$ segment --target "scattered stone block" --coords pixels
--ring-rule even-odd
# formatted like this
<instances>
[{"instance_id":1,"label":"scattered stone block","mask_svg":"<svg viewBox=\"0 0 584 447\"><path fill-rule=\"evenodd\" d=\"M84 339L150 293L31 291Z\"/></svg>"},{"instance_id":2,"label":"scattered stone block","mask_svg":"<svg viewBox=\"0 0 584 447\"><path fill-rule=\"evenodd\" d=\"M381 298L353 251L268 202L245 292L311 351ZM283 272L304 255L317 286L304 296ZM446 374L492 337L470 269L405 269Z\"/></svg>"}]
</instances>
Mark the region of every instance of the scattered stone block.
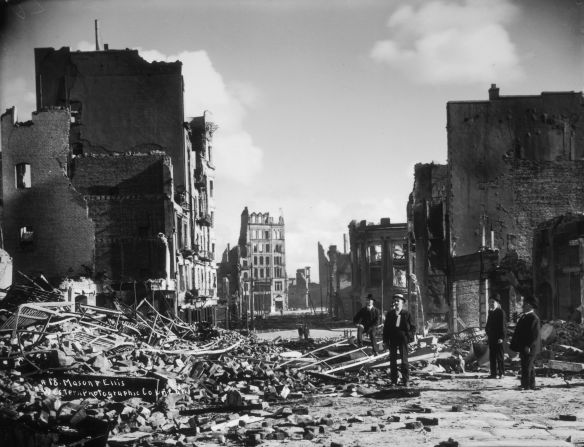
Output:
<instances>
[{"instance_id":1,"label":"scattered stone block","mask_svg":"<svg viewBox=\"0 0 584 447\"><path fill-rule=\"evenodd\" d=\"M436 426L440 423L439 422L438 418L431 418L421 417L417 417L416 420L421 422L424 426Z\"/></svg>"}]
</instances>

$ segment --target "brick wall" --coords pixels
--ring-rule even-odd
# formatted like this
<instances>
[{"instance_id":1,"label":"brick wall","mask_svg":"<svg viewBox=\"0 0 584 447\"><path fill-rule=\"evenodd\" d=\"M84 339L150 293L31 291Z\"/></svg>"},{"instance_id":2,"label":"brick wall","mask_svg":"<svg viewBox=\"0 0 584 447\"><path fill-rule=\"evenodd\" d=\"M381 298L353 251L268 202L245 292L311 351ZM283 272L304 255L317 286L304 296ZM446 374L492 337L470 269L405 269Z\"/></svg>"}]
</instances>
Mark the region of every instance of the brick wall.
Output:
<instances>
[{"instance_id":1,"label":"brick wall","mask_svg":"<svg viewBox=\"0 0 584 447\"><path fill-rule=\"evenodd\" d=\"M454 290L452 292L456 294L458 302L457 311L458 317L463 323L465 327L479 327L480 323L479 322L480 311L479 307L480 285L479 280L461 280L455 282L453 286ZM460 325L458 329L462 329Z\"/></svg>"},{"instance_id":2,"label":"brick wall","mask_svg":"<svg viewBox=\"0 0 584 447\"><path fill-rule=\"evenodd\" d=\"M450 247L457 256L475 253L482 246L482 230L485 226L486 245L490 245L490 229L494 231L494 248L499 250L502 265L514 273L520 285L520 293L531 293L532 281L531 272L534 229L540 223L566 213L581 211L584 207L584 119L582 93L545 93L538 96L514 97L493 97L490 101L454 102L448 104L448 142ZM476 304L464 300L475 300L474 294L463 294L457 298L460 305L470 309Z\"/></svg>"},{"instance_id":3,"label":"brick wall","mask_svg":"<svg viewBox=\"0 0 584 447\"><path fill-rule=\"evenodd\" d=\"M157 234L164 233L168 239L172 237L172 227L168 227L166 216L170 195L164 193L172 191L168 182L168 172L173 168L169 157L163 154L141 155L126 154L113 156L88 156L75 158L72 164L73 175L73 183L80 192L84 193L89 205L89 215L95 224L96 246L96 273L112 280L141 281L151 278L166 278L166 249Z\"/></svg>"},{"instance_id":4,"label":"brick wall","mask_svg":"<svg viewBox=\"0 0 584 447\"><path fill-rule=\"evenodd\" d=\"M82 125L72 127L72 141L82 144L84 152L108 154L112 152L149 152L155 149L163 150L173 157L175 185L185 186L185 162L183 83L180 62L169 63L157 62L150 63L141 58L136 50L114 50L94 52L70 52L68 47L57 50L50 48L35 49L35 66L37 78L42 80L42 88L37 85L37 99L42 98L42 106L55 106L64 105L66 99L69 104L80 104L78 120Z\"/></svg>"},{"instance_id":5,"label":"brick wall","mask_svg":"<svg viewBox=\"0 0 584 447\"><path fill-rule=\"evenodd\" d=\"M67 175L67 159L69 151L69 113L64 110L52 110L33 114L32 122L16 124L13 111L9 111L2 116L2 148L3 168L2 173L4 216L3 226L5 247L14 259L14 269L29 274L43 273L50 278L59 278L65 276L90 275L94 267L94 223L89 219L87 204L82 195L73 188ZM26 189L16 189L15 166L19 163L28 163L31 167L31 187ZM32 227L34 234L34 243L27 245L21 245L18 237L22 226Z\"/></svg>"}]
</instances>

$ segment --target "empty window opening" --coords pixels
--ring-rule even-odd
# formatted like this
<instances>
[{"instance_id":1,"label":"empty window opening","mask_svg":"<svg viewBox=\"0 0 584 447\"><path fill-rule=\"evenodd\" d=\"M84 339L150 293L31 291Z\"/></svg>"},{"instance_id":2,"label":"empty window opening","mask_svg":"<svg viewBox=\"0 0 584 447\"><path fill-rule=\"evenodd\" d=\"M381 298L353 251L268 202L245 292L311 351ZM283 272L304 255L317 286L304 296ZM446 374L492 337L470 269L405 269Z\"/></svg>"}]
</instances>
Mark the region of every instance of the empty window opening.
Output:
<instances>
[{"instance_id":1,"label":"empty window opening","mask_svg":"<svg viewBox=\"0 0 584 447\"><path fill-rule=\"evenodd\" d=\"M34 243L34 232L32 227L30 226L24 226L20 228L19 241L21 246L25 247L30 246Z\"/></svg>"},{"instance_id":2,"label":"empty window opening","mask_svg":"<svg viewBox=\"0 0 584 447\"><path fill-rule=\"evenodd\" d=\"M31 188L31 169L30 164L26 163L20 163L15 166L16 188L20 189Z\"/></svg>"}]
</instances>

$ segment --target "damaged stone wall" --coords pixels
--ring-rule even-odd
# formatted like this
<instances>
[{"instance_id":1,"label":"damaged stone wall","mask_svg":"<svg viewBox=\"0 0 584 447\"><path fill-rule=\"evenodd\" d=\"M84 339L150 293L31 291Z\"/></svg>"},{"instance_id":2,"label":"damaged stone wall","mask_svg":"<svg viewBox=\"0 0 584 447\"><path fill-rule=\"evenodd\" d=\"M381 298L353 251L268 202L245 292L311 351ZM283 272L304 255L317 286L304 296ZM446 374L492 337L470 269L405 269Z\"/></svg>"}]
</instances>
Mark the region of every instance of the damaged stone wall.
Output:
<instances>
[{"instance_id":1,"label":"damaged stone wall","mask_svg":"<svg viewBox=\"0 0 584 447\"><path fill-rule=\"evenodd\" d=\"M330 279L330 299L334 301L334 311L333 316L342 319L351 320L360 307L360 302L353 298L352 281L352 272L351 257L350 253L339 253L335 245L330 245L327 254L330 261L330 267L329 271Z\"/></svg>"},{"instance_id":2,"label":"damaged stone wall","mask_svg":"<svg viewBox=\"0 0 584 447\"><path fill-rule=\"evenodd\" d=\"M68 106L72 109L73 120L71 132L71 143L78 152L108 154L114 152L149 152L153 150L163 150L172 156L175 168L174 177L176 186L184 186L186 181L183 125L184 117L183 82L181 71L181 62L148 62L141 58L137 50L116 50L81 52L71 52L67 46L57 50L50 48L35 48L35 62L37 85L37 110L49 106Z\"/></svg>"},{"instance_id":3,"label":"damaged stone wall","mask_svg":"<svg viewBox=\"0 0 584 447\"><path fill-rule=\"evenodd\" d=\"M408 220L413 233L409 236L414 240L415 260L415 273L422 297L425 314L442 314L448 311L447 279L449 256L447 240L446 192L447 184L447 165L432 164L415 164L414 185L408 204Z\"/></svg>"},{"instance_id":4,"label":"damaged stone wall","mask_svg":"<svg viewBox=\"0 0 584 447\"><path fill-rule=\"evenodd\" d=\"M581 322L584 303L584 214L567 214L544 222L538 226L534 240L534 285L536 293L540 298L540 314L547 319L562 319L570 321Z\"/></svg>"},{"instance_id":5,"label":"damaged stone wall","mask_svg":"<svg viewBox=\"0 0 584 447\"><path fill-rule=\"evenodd\" d=\"M543 93L538 96L500 96L497 87L491 86L489 101L449 102L447 106L448 139L450 248L455 255L471 254L485 245L490 245L490 232L493 231L494 248L500 252L501 264L515 276L518 295L533 294L532 277L525 277L532 267L532 242L536 226L543 221L565 213L583 209L584 158L583 98L581 93ZM458 295L458 302L478 299L474 293Z\"/></svg>"},{"instance_id":6,"label":"damaged stone wall","mask_svg":"<svg viewBox=\"0 0 584 447\"><path fill-rule=\"evenodd\" d=\"M95 225L88 216L88 204L81 194L71 185L68 170L70 113L65 110L56 109L33 113L32 121L17 124L14 107L2 115L2 151L3 165L2 174L4 213L3 227L5 248L14 259L14 270L33 275L43 273L48 279L79 276L91 274L94 268ZM16 165L29 165L30 185L17 187Z\"/></svg>"},{"instance_id":7,"label":"damaged stone wall","mask_svg":"<svg viewBox=\"0 0 584 447\"><path fill-rule=\"evenodd\" d=\"M110 281L144 281L148 279L165 279L174 276L174 270L168 271L166 247L158 234L164 234L167 240L172 241L174 224L168 217L173 215L172 195L172 163L170 157L161 152L148 155L129 154L112 156L87 156L77 157L72 161L73 183L78 190L84 194L89 206L89 213L96 226L96 276L102 278L106 278Z\"/></svg>"}]
</instances>

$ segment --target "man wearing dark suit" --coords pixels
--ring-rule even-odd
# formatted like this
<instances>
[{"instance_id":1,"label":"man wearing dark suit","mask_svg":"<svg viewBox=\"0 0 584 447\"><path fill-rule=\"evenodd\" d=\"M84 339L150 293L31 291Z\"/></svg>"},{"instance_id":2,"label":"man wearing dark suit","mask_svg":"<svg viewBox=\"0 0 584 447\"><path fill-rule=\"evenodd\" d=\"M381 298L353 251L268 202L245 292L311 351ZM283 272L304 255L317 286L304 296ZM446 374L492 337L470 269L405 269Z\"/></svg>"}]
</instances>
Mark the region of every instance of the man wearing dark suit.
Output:
<instances>
[{"instance_id":1,"label":"man wearing dark suit","mask_svg":"<svg viewBox=\"0 0 584 447\"><path fill-rule=\"evenodd\" d=\"M495 298L489 298L489 306L490 310L488 316L485 329L488 340L490 365L490 378L496 378L501 379L504 374L504 341L506 337L506 316L500 304L500 298L498 294Z\"/></svg>"},{"instance_id":2,"label":"man wearing dark suit","mask_svg":"<svg viewBox=\"0 0 584 447\"><path fill-rule=\"evenodd\" d=\"M370 293L367 297L367 304L357 312L352 322L357 325L357 340L358 346L362 346L362 338L364 333L367 333L370 338L374 355L378 354L377 342L376 338L377 328L380 322L380 311L375 306L375 301L372 295Z\"/></svg>"},{"instance_id":3,"label":"man wearing dark suit","mask_svg":"<svg viewBox=\"0 0 584 447\"><path fill-rule=\"evenodd\" d=\"M521 388L524 390L535 390L535 374L534 363L536 355L541 351L540 319L535 312L537 308L537 300L533 297L525 297L523 303L523 312L516 326L511 343L511 349L520 353L521 369Z\"/></svg>"},{"instance_id":4,"label":"man wearing dark suit","mask_svg":"<svg viewBox=\"0 0 584 447\"><path fill-rule=\"evenodd\" d=\"M390 374L392 385L396 385L398 380L398 371L397 364L398 352L401 362L401 367L402 385L407 386L409 379L408 348L408 343L414 340L415 332L415 327L412 322L410 313L403 308L406 299L400 294L393 294L393 310L388 311L385 322L383 332L383 340L385 344L389 346L390 354Z\"/></svg>"}]
</instances>

